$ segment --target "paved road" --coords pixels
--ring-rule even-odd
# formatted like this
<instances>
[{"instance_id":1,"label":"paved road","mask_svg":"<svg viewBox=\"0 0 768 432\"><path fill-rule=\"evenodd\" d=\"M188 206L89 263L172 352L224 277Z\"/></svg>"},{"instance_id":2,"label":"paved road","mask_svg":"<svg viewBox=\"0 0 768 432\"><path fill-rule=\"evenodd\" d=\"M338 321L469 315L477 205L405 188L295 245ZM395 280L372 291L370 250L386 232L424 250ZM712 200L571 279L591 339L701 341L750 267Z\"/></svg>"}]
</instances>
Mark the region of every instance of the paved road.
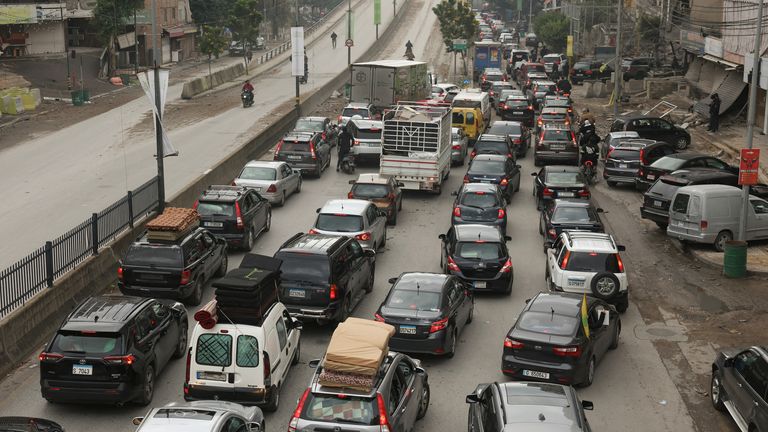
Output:
<instances>
[{"instance_id":1,"label":"paved road","mask_svg":"<svg viewBox=\"0 0 768 432\"><path fill-rule=\"evenodd\" d=\"M137 138L127 132L141 121L150 108L144 97L104 114L0 152L0 184L10 185L0 212L0 237L6 239L0 251L0 268L4 268L39 247L46 241L61 234L90 217L91 212L101 210L156 174L154 158L154 139L144 134ZM166 159L166 195L171 196L253 136L255 127L267 122L275 109L294 97L294 80L290 75L290 64L286 62L270 67L255 83L259 103L250 109L234 108L170 131L169 137L181 155ZM346 35L346 20L340 14L307 50L310 61L310 81L301 88L303 92L319 88L347 67L347 50L340 44L336 50L331 49L329 33L333 30L340 35ZM373 1L355 2L355 46L352 51L353 61L376 41L373 20ZM381 32L392 22L393 8L383 6ZM178 100L181 92L181 84L169 87L169 101ZM19 227L35 227L24 231L19 235ZM420 5L427 6L423 0L412 0ZM425 15L426 7L420 7L420 14Z\"/></svg>"}]
</instances>

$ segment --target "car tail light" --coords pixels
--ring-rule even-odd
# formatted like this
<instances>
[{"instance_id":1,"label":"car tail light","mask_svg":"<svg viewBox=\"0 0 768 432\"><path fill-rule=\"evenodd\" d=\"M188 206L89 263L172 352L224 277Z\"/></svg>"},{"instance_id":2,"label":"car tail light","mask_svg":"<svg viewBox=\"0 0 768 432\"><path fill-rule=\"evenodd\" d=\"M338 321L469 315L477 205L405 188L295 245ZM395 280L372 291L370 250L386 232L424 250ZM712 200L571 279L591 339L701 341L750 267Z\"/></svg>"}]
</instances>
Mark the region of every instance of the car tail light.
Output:
<instances>
[{"instance_id":1,"label":"car tail light","mask_svg":"<svg viewBox=\"0 0 768 432\"><path fill-rule=\"evenodd\" d=\"M199 200L196 200L194 204L193 205L193 209L197 209L199 205ZM235 185L234 180L232 183L233 187Z\"/></svg>"},{"instance_id":2,"label":"car tail light","mask_svg":"<svg viewBox=\"0 0 768 432\"><path fill-rule=\"evenodd\" d=\"M382 394L379 391L377 394L377 403L379 411L379 420L380 432L390 432L391 428L387 414L387 411Z\"/></svg>"},{"instance_id":3,"label":"car tail light","mask_svg":"<svg viewBox=\"0 0 768 432\"><path fill-rule=\"evenodd\" d=\"M578 193L579 196L582 197L586 197L586 198L590 197L590 193L588 189L584 188L586 189L581 189Z\"/></svg>"},{"instance_id":4,"label":"car tail light","mask_svg":"<svg viewBox=\"0 0 768 432\"><path fill-rule=\"evenodd\" d=\"M315 150L315 146L314 142L310 142L309 145L311 156L312 159L317 159L317 156Z\"/></svg>"},{"instance_id":5,"label":"car tail light","mask_svg":"<svg viewBox=\"0 0 768 432\"><path fill-rule=\"evenodd\" d=\"M543 195L549 197L550 197L554 196L554 191L548 188L544 188L542 192Z\"/></svg>"},{"instance_id":6,"label":"car tail light","mask_svg":"<svg viewBox=\"0 0 768 432\"><path fill-rule=\"evenodd\" d=\"M514 139L513 142L515 144L521 144L522 142L522 140L520 139Z\"/></svg>"},{"instance_id":7,"label":"car tail light","mask_svg":"<svg viewBox=\"0 0 768 432\"><path fill-rule=\"evenodd\" d=\"M592 71L590 70L585 70L583 73L586 75L591 75L592 73Z\"/></svg>"},{"instance_id":8,"label":"car tail light","mask_svg":"<svg viewBox=\"0 0 768 432\"><path fill-rule=\"evenodd\" d=\"M572 346L568 347L553 347L553 354L564 357L580 357L582 352L581 347L579 346Z\"/></svg>"},{"instance_id":9,"label":"car tail light","mask_svg":"<svg viewBox=\"0 0 768 432\"><path fill-rule=\"evenodd\" d=\"M354 195L353 192L349 191L351 192L348 192L348 199L354 199Z\"/></svg>"},{"instance_id":10,"label":"car tail light","mask_svg":"<svg viewBox=\"0 0 768 432\"><path fill-rule=\"evenodd\" d=\"M58 361L58 360L63 358L62 354L43 352L42 351L39 355L39 361L42 362L50 361L53 362Z\"/></svg>"},{"instance_id":11,"label":"car tail light","mask_svg":"<svg viewBox=\"0 0 768 432\"><path fill-rule=\"evenodd\" d=\"M470 181L469 177L467 176L469 175L465 175L463 179L463 183L469 183Z\"/></svg>"},{"instance_id":12,"label":"car tail light","mask_svg":"<svg viewBox=\"0 0 768 432\"><path fill-rule=\"evenodd\" d=\"M494 94L494 91L489 91L489 96L494 96L495 92Z\"/></svg>"},{"instance_id":13,"label":"car tail light","mask_svg":"<svg viewBox=\"0 0 768 432\"><path fill-rule=\"evenodd\" d=\"M556 230L554 229L549 229L547 232L549 236L553 239L556 237Z\"/></svg>"},{"instance_id":14,"label":"car tail light","mask_svg":"<svg viewBox=\"0 0 768 432\"><path fill-rule=\"evenodd\" d=\"M473 150L470 154L470 158L474 158L476 155L477 154L475 150Z\"/></svg>"},{"instance_id":15,"label":"car tail light","mask_svg":"<svg viewBox=\"0 0 768 432\"><path fill-rule=\"evenodd\" d=\"M353 142L353 146L358 146L360 143L360 141L356 139Z\"/></svg>"},{"instance_id":16,"label":"car tail light","mask_svg":"<svg viewBox=\"0 0 768 432\"><path fill-rule=\"evenodd\" d=\"M276 158L280 152L284 141L281 139L278 143L275 149L275 153L274 154Z\"/></svg>"},{"instance_id":17,"label":"car tail light","mask_svg":"<svg viewBox=\"0 0 768 432\"><path fill-rule=\"evenodd\" d=\"M639 154L639 159L641 164L644 164L645 162L644 155L645 157L645 151L644 149L640 149Z\"/></svg>"},{"instance_id":18,"label":"car tail light","mask_svg":"<svg viewBox=\"0 0 768 432\"><path fill-rule=\"evenodd\" d=\"M186 363L185 380L185 384L189 383L190 379L191 363L191 357L192 347L189 347L188 350L186 358Z\"/></svg>"},{"instance_id":19,"label":"car tail light","mask_svg":"<svg viewBox=\"0 0 768 432\"><path fill-rule=\"evenodd\" d=\"M638 172L638 176L643 177L645 175L645 171L643 167L639 168Z\"/></svg>"},{"instance_id":20,"label":"car tail light","mask_svg":"<svg viewBox=\"0 0 768 432\"><path fill-rule=\"evenodd\" d=\"M332 300L336 300L338 297L338 289L336 284L331 284L329 288L329 299Z\"/></svg>"},{"instance_id":21,"label":"car tail light","mask_svg":"<svg viewBox=\"0 0 768 432\"><path fill-rule=\"evenodd\" d=\"M502 104L501 107L501 109L505 109L504 110L508 109L508 106L506 104Z\"/></svg>"},{"instance_id":22,"label":"car tail light","mask_svg":"<svg viewBox=\"0 0 768 432\"><path fill-rule=\"evenodd\" d=\"M524 345L523 343L515 340L508 337L506 337L504 341L504 346L505 348L516 349L521 349L525 346Z\"/></svg>"},{"instance_id":23,"label":"car tail light","mask_svg":"<svg viewBox=\"0 0 768 432\"><path fill-rule=\"evenodd\" d=\"M120 266L119 268L118 266L117 272L118 280L123 281L124 279L124 271L122 266Z\"/></svg>"},{"instance_id":24,"label":"car tail light","mask_svg":"<svg viewBox=\"0 0 768 432\"><path fill-rule=\"evenodd\" d=\"M607 153L606 154L606 159L610 158L610 156L612 153L614 149L614 148L609 146L609 149Z\"/></svg>"},{"instance_id":25,"label":"car tail light","mask_svg":"<svg viewBox=\"0 0 768 432\"><path fill-rule=\"evenodd\" d=\"M500 270L500 273L509 273L512 269L513 266L512 265L511 259L507 259L507 260Z\"/></svg>"},{"instance_id":26,"label":"car tail light","mask_svg":"<svg viewBox=\"0 0 768 432\"><path fill-rule=\"evenodd\" d=\"M181 285L185 285L189 283L191 279L191 270L187 269L186 269L181 272L180 283Z\"/></svg>"},{"instance_id":27,"label":"car tail light","mask_svg":"<svg viewBox=\"0 0 768 432\"><path fill-rule=\"evenodd\" d=\"M271 193L276 193L277 191L276 185L272 184L273 185L270 185L266 191L266 192Z\"/></svg>"},{"instance_id":28,"label":"car tail light","mask_svg":"<svg viewBox=\"0 0 768 432\"><path fill-rule=\"evenodd\" d=\"M531 111L534 109L533 105L530 105L526 108Z\"/></svg>"},{"instance_id":29,"label":"car tail light","mask_svg":"<svg viewBox=\"0 0 768 432\"><path fill-rule=\"evenodd\" d=\"M452 145L452 149L455 150L460 150L461 148L461 146L459 145Z\"/></svg>"},{"instance_id":30,"label":"car tail light","mask_svg":"<svg viewBox=\"0 0 768 432\"><path fill-rule=\"evenodd\" d=\"M271 386L271 368L270 359L268 354L265 350L263 353L263 371L264 383L265 387Z\"/></svg>"},{"instance_id":31,"label":"car tail light","mask_svg":"<svg viewBox=\"0 0 768 432\"><path fill-rule=\"evenodd\" d=\"M244 226L242 216L242 214L239 203L235 202L236 223L236 228L239 230L243 230Z\"/></svg>"},{"instance_id":32,"label":"car tail light","mask_svg":"<svg viewBox=\"0 0 768 432\"><path fill-rule=\"evenodd\" d=\"M429 330L429 333L434 333L444 329L448 326L448 317L441 319L432 323Z\"/></svg>"},{"instance_id":33,"label":"car tail light","mask_svg":"<svg viewBox=\"0 0 768 432\"><path fill-rule=\"evenodd\" d=\"M374 316L375 321L384 322L385 322L385 320L379 313L375 313Z\"/></svg>"},{"instance_id":34,"label":"car tail light","mask_svg":"<svg viewBox=\"0 0 768 432\"><path fill-rule=\"evenodd\" d=\"M500 182L501 187L502 186L506 186L509 183L507 178L503 178Z\"/></svg>"},{"instance_id":35,"label":"car tail light","mask_svg":"<svg viewBox=\"0 0 768 432\"><path fill-rule=\"evenodd\" d=\"M560 263L560 268L564 270L565 269L566 269L569 259L570 255L570 250L566 250L564 257L561 264Z\"/></svg>"},{"instance_id":36,"label":"car tail light","mask_svg":"<svg viewBox=\"0 0 768 432\"><path fill-rule=\"evenodd\" d=\"M124 356L107 356L102 359L107 363L114 365L130 365L134 363L135 359L134 355L126 355Z\"/></svg>"},{"instance_id":37,"label":"car tail light","mask_svg":"<svg viewBox=\"0 0 768 432\"><path fill-rule=\"evenodd\" d=\"M539 117L537 124L538 122L538 124L540 127L543 126L543 120L540 118Z\"/></svg>"},{"instance_id":38,"label":"car tail light","mask_svg":"<svg viewBox=\"0 0 768 432\"><path fill-rule=\"evenodd\" d=\"M453 211L453 215L456 217L461 217L461 209L459 207L455 207Z\"/></svg>"},{"instance_id":39,"label":"car tail light","mask_svg":"<svg viewBox=\"0 0 768 432\"><path fill-rule=\"evenodd\" d=\"M327 136L325 131L321 134L321 138L324 142L325 141Z\"/></svg>"},{"instance_id":40,"label":"car tail light","mask_svg":"<svg viewBox=\"0 0 768 432\"><path fill-rule=\"evenodd\" d=\"M363 232L363 233L356 235L355 238L360 241L367 241L371 239L371 234L367 232Z\"/></svg>"},{"instance_id":41,"label":"car tail light","mask_svg":"<svg viewBox=\"0 0 768 432\"><path fill-rule=\"evenodd\" d=\"M616 254L617 264L619 272L622 273L624 272L624 265L620 255L618 254Z\"/></svg>"},{"instance_id":42,"label":"car tail light","mask_svg":"<svg viewBox=\"0 0 768 432\"><path fill-rule=\"evenodd\" d=\"M504 209L502 208L498 210L497 218L499 219L503 219L506 215L506 213Z\"/></svg>"},{"instance_id":43,"label":"car tail light","mask_svg":"<svg viewBox=\"0 0 768 432\"><path fill-rule=\"evenodd\" d=\"M447 266L450 271L459 272L460 270L458 266L455 262L452 257L448 256L447 259Z\"/></svg>"},{"instance_id":44,"label":"car tail light","mask_svg":"<svg viewBox=\"0 0 768 432\"><path fill-rule=\"evenodd\" d=\"M319 232L318 231L314 229L310 229L308 232L308 234L319 234Z\"/></svg>"},{"instance_id":45,"label":"car tail light","mask_svg":"<svg viewBox=\"0 0 768 432\"><path fill-rule=\"evenodd\" d=\"M297 406L289 423L288 428L288 432L295 432L297 428L299 419L304 407L305 402L308 397L310 392L310 388L307 388L299 400Z\"/></svg>"},{"instance_id":46,"label":"car tail light","mask_svg":"<svg viewBox=\"0 0 768 432\"><path fill-rule=\"evenodd\" d=\"M701 220L700 223L700 228L703 230L708 228L708 221L705 220Z\"/></svg>"}]
</instances>

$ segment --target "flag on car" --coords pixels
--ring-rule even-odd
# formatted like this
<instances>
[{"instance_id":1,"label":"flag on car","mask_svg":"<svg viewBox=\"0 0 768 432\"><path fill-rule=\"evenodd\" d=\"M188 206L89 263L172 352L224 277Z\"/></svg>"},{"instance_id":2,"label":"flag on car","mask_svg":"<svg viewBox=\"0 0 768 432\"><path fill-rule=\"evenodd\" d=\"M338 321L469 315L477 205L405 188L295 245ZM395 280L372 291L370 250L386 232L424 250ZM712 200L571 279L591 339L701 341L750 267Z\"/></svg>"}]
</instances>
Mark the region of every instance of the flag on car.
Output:
<instances>
[{"instance_id":1,"label":"flag on car","mask_svg":"<svg viewBox=\"0 0 768 432\"><path fill-rule=\"evenodd\" d=\"M586 294L584 294L583 299L581 306L581 319L584 332L587 338L589 338L590 337L588 321L588 317L587 304Z\"/></svg>"}]
</instances>

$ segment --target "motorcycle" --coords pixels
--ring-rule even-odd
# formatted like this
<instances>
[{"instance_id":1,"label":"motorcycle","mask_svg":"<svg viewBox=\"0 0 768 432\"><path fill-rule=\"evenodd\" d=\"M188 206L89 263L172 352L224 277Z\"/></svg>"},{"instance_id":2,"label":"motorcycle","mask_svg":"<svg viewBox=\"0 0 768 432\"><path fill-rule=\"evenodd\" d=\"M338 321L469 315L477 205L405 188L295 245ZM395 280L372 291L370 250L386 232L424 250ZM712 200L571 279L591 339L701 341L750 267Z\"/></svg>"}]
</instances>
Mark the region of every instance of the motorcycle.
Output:
<instances>
[{"instance_id":1,"label":"motorcycle","mask_svg":"<svg viewBox=\"0 0 768 432\"><path fill-rule=\"evenodd\" d=\"M241 100L244 108L248 108L254 104L254 97L253 92L247 91L243 91L241 94Z\"/></svg>"},{"instance_id":2,"label":"motorcycle","mask_svg":"<svg viewBox=\"0 0 768 432\"><path fill-rule=\"evenodd\" d=\"M340 166L341 171L347 174L353 174L356 168L354 160L354 156L350 153L345 156L341 161Z\"/></svg>"},{"instance_id":3,"label":"motorcycle","mask_svg":"<svg viewBox=\"0 0 768 432\"><path fill-rule=\"evenodd\" d=\"M596 168L591 160L587 160L581 165L580 170L581 172L587 182L588 185L591 185L595 183L596 173Z\"/></svg>"}]
</instances>

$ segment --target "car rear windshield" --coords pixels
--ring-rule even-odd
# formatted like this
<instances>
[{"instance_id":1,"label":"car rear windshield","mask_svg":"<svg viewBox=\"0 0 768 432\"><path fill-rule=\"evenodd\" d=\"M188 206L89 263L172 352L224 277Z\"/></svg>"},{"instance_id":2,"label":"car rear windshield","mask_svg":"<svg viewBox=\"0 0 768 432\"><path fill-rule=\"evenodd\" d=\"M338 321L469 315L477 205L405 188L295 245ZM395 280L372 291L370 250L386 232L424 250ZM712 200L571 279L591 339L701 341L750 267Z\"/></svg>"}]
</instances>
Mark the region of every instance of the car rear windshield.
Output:
<instances>
[{"instance_id":1,"label":"car rear windshield","mask_svg":"<svg viewBox=\"0 0 768 432\"><path fill-rule=\"evenodd\" d=\"M389 190L387 185L379 184L372 184L358 183L353 186L352 191L354 196L358 198L385 198L389 194Z\"/></svg>"},{"instance_id":2,"label":"car rear windshield","mask_svg":"<svg viewBox=\"0 0 768 432\"><path fill-rule=\"evenodd\" d=\"M328 257L325 255L320 255L296 253L280 253L275 257L283 260L280 268L281 272L281 279L285 281L305 281L323 283L327 283L330 279L330 270Z\"/></svg>"},{"instance_id":3,"label":"car rear windshield","mask_svg":"<svg viewBox=\"0 0 768 432\"><path fill-rule=\"evenodd\" d=\"M546 176L546 184L566 184L582 183L578 172L549 172Z\"/></svg>"},{"instance_id":4,"label":"car rear windshield","mask_svg":"<svg viewBox=\"0 0 768 432\"><path fill-rule=\"evenodd\" d=\"M238 177L238 178L248 180L276 180L276 169L272 168L264 167L245 167Z\"/></svg>"},{"instance_id":5,"label":"car rear windshield","mask_svg":"<svg viewBox=\"0 0 768 432\"><path fill-rule=\"evenodd\" d=\"M567 130L561 129L545 129L543 135L544 141L572 141L571 132Z\"/></svg>"},{"instance_id":6,"label":"car rear windshield","mask_svg":"<svg viewBox=\"0 0 768 432\"><path fill-rule=\"evenodd\" d=\"M546 101L545 108L566 108L570 107L570 103L568 100L562 99L552 99L554 100L550 100Z\"/></svg>"},{"instance_id":7,"label":"car rear windshield","mask_svg":"<svg viewBox=\"0 0 768 432\"><path fill-rule=\"evenodd\" d=\"M153 416L153 418L160 419L177 419L185 421L191 420L208 421L212 421L218 412L211 410L180 408L174 408L168 409L164 408L158 410Z\"/></svg>"},{"instance_id":8,"label":"car rear windshield","mask_svg":"<svg viewBox=\"0 0 768 432\"><path fill-rule=\"evenodd\" d=\"M510 107L527 107L528 105L528 101L524 99L517 99L519 98L511 99L512 98L505 100L504 104Z\"/></svg>"},{"instance_id":9,"label":"car rear windshield","mask_svg":"<svg viewBox=\"0 0 768 432\"><path fill-rule=\"evenodd\" d=\"M94 333L94 334L82 332L60 331L55 338L50 349L51 352L60 353L77 353L101 356L118 355L122 355L122 336L118 333Z\"/></svg>"},{"instance_id":10,"label":"car rear windshield","mask_svg":"<svg viewBox=\"0 0 768 432\"><path fill-rule=\"evenodd\" d=\"M545 55L543 58L543 62L546 63L550 63L554 62L559 61L559 56L557 55Z\"/></svg>"},{"instance_id":11,"label":"car rear windshield","mask_svg":"<svg viewBox=\"0 0 768 432\"><path fill-rule=\"evenodd\" d=\"M555 92L556 90L556 85L552 84L541 84L537 86L536 92Z\"/></svg>"},{"instance_id":12,"label":"car rear windshield","mask_svg":"<svg viewBox=\"0 0 768 432\"><path fill-rule=\"evenodd\" d=\"M505 174L505 162L501 161L479 160L473 160L468 171L472 173L483 174Z\"/></svg>"},{"instance_id":13,"label":"car rear windshield","mask_svg":"<svg viewBox=\"0 0 768 432\"><path fill-rule=\"evenodd\" d=\"M651 164L651 167L660 169L673 171L678 169L687 161L684 159L668 157L663 157Z\"/></svg>"},{"instance_id":14,"label":"car rear windshield","mask_svg":"<svg viewBox=\"0 0 768 432\"><path fill-rule=\"evenodd\" d=\"M132 245L129 249L126 255L125 262L127 264L141 266L182 266L182 260L181 249L177 247L142 245Z\"/></svg>"},{"instance_id":15,"label":"car rear windshield","mask_svg":"<svg viewBox=\"0 0 768 432\"><path fill-rule=\"evenodd\" d=\"M617 255L612 253L582 252L575 252L571 251L566 270L572 271L593 272L608 272L617 273L619 270Z\"/></svg>"},{"instance_id":16,"label":"car rear windshield","mask_svg":"<svg viewBox=\"0 0 768 432\"><path fill-rule=\"evenodd\" d=\"M557 207L552 216L552 221L556 223L568 222L575 223L588 223L596 221L596 216L593 210L587 207Z\"/></svg>"},{"instance_id":17,"label":"car rear windshield","mask_svg":"<svg viewBox=\"0 0 768 432\"><path fill-rule=\"evenodd\" d=\"M357 215L335 214L328 214L324 213L319 215L315 226L318 230L337 232L354 232L361 231L363 227L363 220L361 216Z\"/></svg>"},{"instance_id":18,"label":"car rear windshield","mask_svg":"<svg viewBox=\"0 0 768 432\"><path fill-rule=\"evenodd\" d=\"M375 398L362 398L350 396L346 396L341 397L333 395L319 394L314 394L310 392L305 403L302 418L310 421L331 422L337 421L344 424L379 425L378 405Z\"/></svg>"},{"instance_id":19,"label":"car rear windshield","mask_svg":"<svg viewBox=\"0 0 768 432\"><path fill-rule=\"evenodd\" d=\"M390 308L440 312L441 300L441 295L439 292L411 289L396 289L391 291L384 305Z\"/></svg>"},{"instance_id":20,"label":"car rear windshield","mask_svg":"<svg viewBox=\"0 0 768 432\"><path fill-rule=\"evenodd\" d=\"M345 117L350 117L350 118L356 115L358 115L362 117L363 118L367 118L369 117L369 113L367 109L363 108L344 108L342 112L342 116Z\"/></svg>"},{"instance_id":21,"label":"car rear windshield","mask_svg":"<svg viewBox=\"0 0 768 432\"><path fill-rule=\"evenodd\" d=\"M228 334L209 333L199 335L197 342L195 358L195 363L200 365L222 367L230 366L232 361L232 346L233 340L232 336Z\"/></svg>"},{"instance_id":22,"label":"car rear windshield","mask_svg":"<svg viewBox=\"0 0 768 432\"><path fill-rule=\"evenodd\" d=\"M502 81L503 79L503 75L495 73L491 74L492 73L488 73L487 75L486 73L486 80L489 81Z\"/></svg>"},{"instance_id":23,"label":"car rear windshield","mask_svg":"<svg viewBox=\"0 0 768 432\"><path fill-rule=\"evenodd\" d=\"M353 136L357 139L370 140L377 140L381 139L382 131L380 128L371 128L369 129L357 129Z\"/></svg>"},{"instance_id":24,"label":"car rear windshield","mask_svg":"<svg viewBox=\"0 0 768 432\"><path fill-rule=\"evenodd\" d=\"M310 152L309 142L301 142L287 141L282 144L280 151L301 152Z\"/></svg>"},{"instance_id":25,"label":"car rear windshield","mask_svg":"<svg viewBox=\"0 0 768 432\"><path fill-rule=\"evenodd\" d=\"M648 191L649 194L667 197L667 198L671 198L677 190L681 187L685 185L685 183L678 183L677 181L673 181L669 180L669 182L662 178L652 185L652 186Z\"/></svg>"},{"instance_id":26,"label":"car rear windshield","mask_svg":"<svg viewBox=\"0 0 768 432\"><path fill-rule=\"evenodd\" d=\"M588 62L578 62L574 65L574 69L579 70L589 69L591 68L591 64Z\"/></svg>"},{"instance_id":27,"label":"car rear windshield","mask_svg":"<svg viewBox=\"0 0 768 432\"><path fill-rule=\"evenodd\" d=\"M545 120L561 120L565 118L567 114L568 113L552 112L545 112L547 113L542 113L542 119ZM568 135L563 135L566 136Z\"/></svg>"},{"instance_id":28,"label":"car rear windshield","mask_svg":"<svg viewBox=\"0 0 768 432\"><path fill-rule=\"evenodd\" d=\"M517 329L538 333L560 336L571 336L575 334L580 324L579 320L575 317L567 316L555 313L551 313L534 311L526 311L520 317L516 325Z\"/></svg>"},{"instance_id":29,"label":"car rear windshield","mask_svg":"<svg viewBox=\"0 0 768 432\"><path fill-rule=\"evenodd\" d=\"M323 121L304 119L299 119L296 124L294 131L306 131L310 132L323 131L325 126Z\"/></svg>"},{"instance_id":30,"label":"car rear windshield","mask_svg":"<svg viewBox=\"0 0 768 432\"><path fill-rule=\"evenodd\" d=\"M465 259L488 260L497 260L504 256L502 248L499 243L480 241L475 241L471 242L461 242L456 245L456 256Z\"/></svg>"},{"instance_id":31,"label":"car rear windshield","mask_svg":"<svg viewBox=\"0 0 768 432\"><path fill-rule=\"evenodd\" d=\"M199 201L197 208L197 212L202 216L222 216L235 217L235 208L234 203L230 202L204 201Z\"/></svg>"},{"instance_id":32,"label":"car rear windshield","mask_svg":"<svg viewBox=\"0 0 768 432\"><path fill-rule=\"evenodd\" d=\"M631 160L639 160L639 149L618 149L614 148L610 153L610 158L614 159Z\"/></svg>"},{"instance_id":33,"label":"car rear windshield","mask_svg":"<svg viewBox=\"0 0 768 432\"><path fill-rule=\"evenodd\" d=\"M496 194L484 192L468 192L463 194L460 204L473 207L489 208L498 206L498 200Z\"/></svg>"},{"instance_id":34,"label":"car rear windshield","mask_svg":"<svg viewBox=\"0 0 768 432\"><path fill-rule=\"evenodd\" d=\"M478 141L474 148L477 154L488 153L498 154L503 155L508 152L508 147L506 141Z\"/></svg>"},{"instance_id":35,"label":"car rear windshield","mask_svg":"<svg viewBox=\"0 0 768 432\"><path fill-rule=\"evenodd\" d=\"M517 124L508 124L506 125L495 125L491 127L488 131L488 133L498 135L522 135L522 129L521 125Z\"/></svg>"}]
</instances>

